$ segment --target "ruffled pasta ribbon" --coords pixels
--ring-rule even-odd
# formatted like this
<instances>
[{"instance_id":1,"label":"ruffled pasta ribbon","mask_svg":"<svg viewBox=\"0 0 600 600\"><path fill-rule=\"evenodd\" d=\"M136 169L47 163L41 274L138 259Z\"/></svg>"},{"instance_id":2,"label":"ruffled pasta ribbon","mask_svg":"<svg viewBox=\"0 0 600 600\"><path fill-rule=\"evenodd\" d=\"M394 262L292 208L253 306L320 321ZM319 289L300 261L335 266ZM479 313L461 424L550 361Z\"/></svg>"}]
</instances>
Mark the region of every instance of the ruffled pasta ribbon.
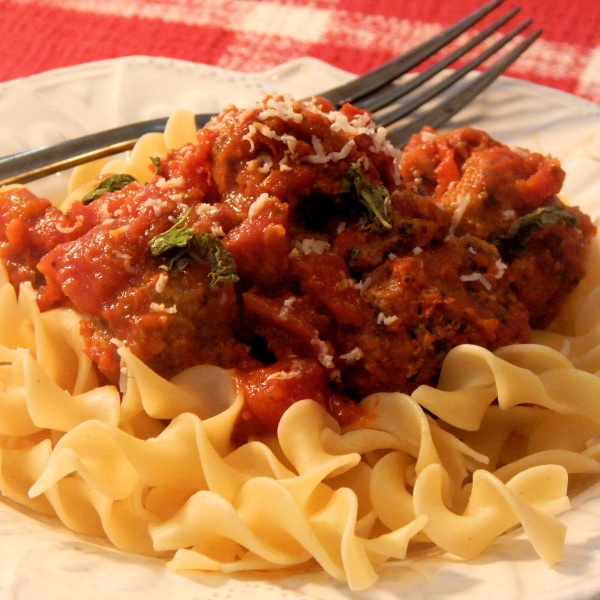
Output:
<instances>
[{"instance_id":1,"label":"ruffled pasta ribbon","mask_svg":"<svg viewBox=\"0 0 600 600\"><path fill-rule=\"evenodd\" d=\"M73 326L80 316L66 309L39 314L31 290L23 286L18 302L8 283L0 286L1 329L0 334L0 489L6 496L47 514L55 513L66 526L81 534L106 535L116 546L128 551L170 558L169 568L232 571L279 568L316 562L333 577L359 590L375 582L377 569L386 559L404 559L410 540L429 541L462 558L474 558L497 536L521 523L535 550L549 565L558 560L564 540L564 525L553 516L568 508L567 474L599 473L598 448L585 442L600 434L600 413L595 407L599 378L574 368L561 354L537 344L506 348L493 354L473 345L456 348L447 357L438 389L423 386L412 395L374 394L363 401L367 417L343 429L320 406L308 399L295 403L283 416L276 437L252 440L235 449L230 437L244 402L230 373L214 367L194 367L169 382L159 377L124 348L120 350L127 385L120 395L113 386L98 387Z\"/></svg>"}]
</instances>

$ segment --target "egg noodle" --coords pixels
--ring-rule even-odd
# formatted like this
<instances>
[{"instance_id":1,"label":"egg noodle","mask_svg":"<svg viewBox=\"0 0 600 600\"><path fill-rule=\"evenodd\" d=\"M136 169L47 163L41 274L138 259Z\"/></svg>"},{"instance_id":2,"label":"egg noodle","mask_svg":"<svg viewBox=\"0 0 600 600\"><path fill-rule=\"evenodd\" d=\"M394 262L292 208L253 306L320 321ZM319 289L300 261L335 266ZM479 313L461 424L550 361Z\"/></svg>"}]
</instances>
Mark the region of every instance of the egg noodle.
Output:
<instances>
[{"instance_id":1,"label":"egg noodle","mask_svg":"<svg viewBox=\"0 0 600 600\"><path fill-rule=\"evenodd\" d=\"M122 551L165 558L170 571L224 571L266 570L318 563L330 576L357 590L376 582L378 567L390 559L404 559L410 541L429 542L463 559L475 558L498 536L520 524L541 559L551 566L561 558L566 526L555 516L569 509L568 484L600 470L600 252L594 243L586 277L550 330L534 332L533 343L505 347L493 352L469 344L454 348L445 360L437 388L422 385L411 395L379 392L362 400L368 416L342 428L318 403L306 399L293 404L282 417L276 436L254 439L234 448L230 436L244 400L230 371L207 365L190 368L169 381L161 378L123 346L118 349L122 363L120 388L99 384L91 361L84 353L78 325L82 315L65 307L40 313L31 284L22 284L17 296L4 271L0 275L0 492L10 499L46 515L55 515L74 533L105 537ZM98 174L127 172L142 182L151 178L147 158L196 139L193 115L182 111L173 115L165 133L142 137L127 160L88 164L74 171L64 209L89 190Z\"/></svg>"}]
</instances>

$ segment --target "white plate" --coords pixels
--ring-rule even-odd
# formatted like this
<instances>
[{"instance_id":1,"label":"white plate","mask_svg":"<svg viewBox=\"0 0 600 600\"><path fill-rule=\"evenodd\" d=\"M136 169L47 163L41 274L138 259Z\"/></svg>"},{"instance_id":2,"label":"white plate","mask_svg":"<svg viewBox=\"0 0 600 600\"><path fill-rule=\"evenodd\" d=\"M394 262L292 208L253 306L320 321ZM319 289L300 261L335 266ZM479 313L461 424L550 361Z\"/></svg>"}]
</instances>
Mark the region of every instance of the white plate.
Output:
<instances>
[{"instance_id":1,"label":"white plate","mask_svg":"<svg viewBox=\"0 0 600 600\"><path fill-rule=\"evenodd\" d=\"M521 533L513 532L495 541L481 557L468 563L434 551L413 555L407 560L386 565L376 586L362 592L351 592L322 573L307 573L293 576L275 575L271 578L214 575L187 577L168 573L162 562L119 552L98 541L75 536L51 520L46 520L0 502L0 598L60 600L114 599L119 600L217 600L249 598L273 599L300 598L325 600L356 599L382 600L401 599L506 600L589 600L600 598L600 483L575 498L573 509L560 517L569 526L563 559L553 570L545 567ZM313 59L299 59L262 74L239 74L201 65L166 59L131 57L62 69L0 85L0 156L17 151L128 122L167 114L176 106L199 112L214 112L231 101L242 106L269 93L289 92L298 97L317 93L348 80L350 75ZM552 154L560 158L568 174L563 196L596 217L600 216L600 106L563 93L511 79L501 79L452 122L456 125L467 124L487 130L501 141ZM35 184L36 192L49 196L59 195L64 188L66 175L57 175Z\"/></svg>"}]
</instances>

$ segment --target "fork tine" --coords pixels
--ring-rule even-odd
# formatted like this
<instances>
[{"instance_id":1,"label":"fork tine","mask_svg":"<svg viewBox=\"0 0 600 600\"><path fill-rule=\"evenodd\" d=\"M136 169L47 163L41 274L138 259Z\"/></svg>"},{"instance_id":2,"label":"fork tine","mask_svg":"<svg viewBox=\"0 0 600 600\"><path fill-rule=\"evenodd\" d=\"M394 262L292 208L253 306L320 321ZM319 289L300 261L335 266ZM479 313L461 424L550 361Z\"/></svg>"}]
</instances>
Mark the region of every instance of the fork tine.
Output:
<instances>
[{"instance_id":1,"label":"fork tine","mask_svg":"<svg viewBox=\"0 0 600 600\"><path fill-rule=\"evenodd\" d=\"M354 103L359 99L386 85L406 73L442 48L483 18L501 4L505 0L492 0L463 19L418 46L396 58L389 61L377 69L345 85L319 95L326 98L339 107L346 103Z\"/></svg>"},{"instance_id":2,"label":"fork tine","mask_svg":"<svg viewBox=\"0 0 600 600\"><path fill-rule=\"evenodd\" d=\"M407 102L404 102L395 108L377 116L376 120L380 125L388 126L396 122L403 117L415 111L422 106L428 101L439 95L445 90L468 74L503 47L532 23L530 18L516 27L502 38L475 57L462 67L452 72L438 83L423 90L418 96Z\"/></svg>"},{"instance_id":3,"label":"fork tine","mask_svg":"<svg viewBox=\"0 0 600 600\"><path fill-rule=\"evenodd\" d=\"M520 11L520 7L516 7L497 20L480 33L418 75L401 84L376 92L371 96L362 99L354 103L359 107L373 112L390 105L396 100L406 95L452 64L489 37L503 25L511 19Z\"/></svg>"},{"instance_id":4,"label":"fork tine","mask_svg":"<svg viewBox=\"0 0 600 600\"><path fill-rule=\"evenodd\" d=\"M523 40L508 53L479 75L459 92L452 95L445 100L416 118L412 118L410 123L388 131L388 137L394 145L403 146L407 143L411 135L418 132L427 125L435 129L443 125L467 105L500 76L542 33L542 29L538 29Z\"/></svg>"}]
</instances>

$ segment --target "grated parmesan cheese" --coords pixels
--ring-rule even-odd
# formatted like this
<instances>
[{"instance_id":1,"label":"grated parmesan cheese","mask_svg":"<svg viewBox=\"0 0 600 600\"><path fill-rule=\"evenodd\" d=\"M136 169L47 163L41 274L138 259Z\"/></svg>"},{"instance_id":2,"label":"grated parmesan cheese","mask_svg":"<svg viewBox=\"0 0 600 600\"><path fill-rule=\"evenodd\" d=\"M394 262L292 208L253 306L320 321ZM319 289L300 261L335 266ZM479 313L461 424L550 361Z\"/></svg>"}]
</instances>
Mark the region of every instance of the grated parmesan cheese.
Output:
<instances>
[{"instance_id":1,"label":"grated parmesan cheese","mask_svg":"<svg viewBox=\"0 0 600 600\"><path fill-rule=\"evenodd\" d=\"M180 188L184 186L184 180L183 176L179 176L179 177L167 180L163 177L161 177L154 183L159 189Z\"/></svg>"},{"instance_id":2,"label":"grated parmesan cheese","mask_svg":"<svg viewBox=\"0 0 600 600\"><path fill-rule=\"evenodd\" d=\"M271 156L267 155L260 155L255 159L259 165L257 171L264 174L269 173L272 169L273 165L273 161Z\"/></svg>"},{"instance_id":3,"label":"grated parmesan cheese","mask_svg":"<svg viewBox=\"0 0 600 600\"><path fill-rule=\"evenodd\" d=\"M340 359L344 360L349 363L353 364L362 358L364 354L360 347L355 347L353 350L347 353L340 355Z\"/></svg>"},{"instance_id":4,"label":"grated parmesan cheese","mask_svg":"<svg viewBox=\"0 0 600 600\"><path fill-rule=\"evenodd\" d=\"M342 290L355 288L355 284L356 284L355 280L350 277L346 277L346 273L341 270L339 271L340 277L340 281L336 285L337 289L341 289Z\"/></svg>"},{"instance_id":5,"label":"grated parmesan cheese","mask_svg":"<svg viewBox=\"0 0 600 600\"><path fill-rule=\"evenodd\" d=\"M372 278L368 277L363 281L356 282L355 287L360 293L361 297L371 284L371 279Z\"/></svg>"},{"instance_id":6,"label":"grated parmesan cheese","mask_svg":"<svg viewBox=\"0 0 600 600\"><path fill-rule=\"evenodd\" d=\"M486 290L490 291L492 286L488 279L481 273L475 272L468 275L462 275L460 278L461 281L466 282L479 281L483 285Z\"/></svg>"},{"instance_id":7,"label":"grated parmesan cheese","mask_svg":"<svg viewBox=\"0 0 600 600\"><path fill-rule=\"evenodd\" d=\"M500 258L496 260L495 265L498 271L495 275L496 279L501 279L508 268L508 267Z\"/></svg>"},{"instance_id":8,"label":"grated parmesan cheese","mask_svg":"<svg viewBox=\"0 0 600 600\"><path fill-rule=\"evenodd\" d=\"M169 314L175 314L177 313L177 309L175 305L170 307L166 307L163 303L159 303L153 302L150 305L150 310L154 312L163 312Z\"/></svg>"},{"instance_id":9,"label":"grated parmesan cheese","mask_svg":"<svg viewBox=\"0 0 600 600\"><path fill-rule=\"evenodd\" d=\"M110 225L115 222L115 220L109 210L107 201L98 206L98 216L103 225Z\"/></svg>"},{"instance_id":10,"label":"grated parmesan cheese","mask_svg":"<svg viewBox=\"0 0 600 600\"><path fill-rule=\"evenodd\" d=\"M288 171L292 170L292 168L289 164L289 160L291 156L290 150L286 150L283 157L280 161L279 163L279 167L280 171Z\"/></svg>"},{"instance_id":11,"label":"grated parmesan cheese","mask_svg":"<svg viewBox=\"0 0 600 600\"><path fill-rule=\"evenodd\" d=\"M387 326L393 323L398 320L398 316L395 315L387 316L382 312L381 311L378 315L377 320L377 324L383 324Z\"/></svg>"},{"instance_id":12,"label":"grated parmesan cheese","mask_svg":"<svg viewBox=\"0 0 600 600\"><path fill-rule=\"evenodd\" d=\"M332 132L343 132L353 136L367 135L371 137L372 143L371 150L375 152L381 152L394 158L399 158L401 154L400 150L392 145L387 138L385 128L376 126L368 113L360 113L354 116L351 121L344 115L337 111L332 111L326 115L332 123L330 127Z\"/></svg>"},{"instance_id":13,"label":"grated parmesan cheese","mask_svg":"<svg viewBox=\"0 0 600 600\"><path fill-rule=\"evenodd\" d=\"M280 308L279 317L284 319L286 318L290 308L296 300L295 296L291 296L285 300L281 309Z\"/></svg>"},{"instance_id":14,"label":"grated parmesan cheese","mask_svg":"<svg viewBox=\"0 0 600 600\"><path fill-rule=\"evenodd\" d=\"M283 100L273 98L269 98L266 103L256 117L258 120L263 121L271 117L276 117L288 122L292 121L296 123L301 123L303 119L303 114L295 112L294 103L290 96L284 96Z\"/></svg>"},{"instance_id":15,"label":"grated parmesan cheese","mask_svg":"<svg viewBox=\"0 0 600 600\"><path fill-rule=\"evenodd\" d=\"M333 356L329 352L329 348L327 343L317 338L310 340L312 345L318 346L319 350L319 354L318 359L322 366L326 368L332 368L334 365L333 360Z\"/></svg>"},{"instance_id":16,"label":"grated parmesan cheese","mask_svg":"<svg viewBox=\"0 0 600 600\"><path fill-rule=\"evenodd\" d=\"M332 123L330 129L333 133L343 132L353 136L363 135L364 134L371 135L375 129L373 121L368 113L357 114L351 121L344 115L338 111L332 111L324 115L329 118Z\"/></svg>"},{"instance_id":17,"label":"grated parmesan cheese","mask_svg":"<svg viewBox=\"0 0 600 600\"><path fill-rule=\"evenodd\" d=\"M252 220L259 214L264 210L264 208L273 203L272 199L270 197L267 193L262 193L252 204L249 209L248 214L248 219Z\"/></svg>"},{"instance_id":18,"label":"grated parmesan cheese","mask_svg":"<svg viewBox=\"0 0 600 600\"><path fill-rule=\"evenodd\" d=\"M155 285L155 289L156 293L161 294L165 289L168 282L169 276L165 273L160 273L159 276Z\"/></svg>"},{"instance_id":19,"label":"grated parmesan cheese","mask_svg":"<svg viewBox=\"0 0 600 600\"><path fill-rule=\"evenodd\" d=\"M112 251L114 256L118 258L123 260L123 265L126 271L131 274L135 274L135 270L131 264L131 255L124 253L118 251L113 249ZM111 230L111 235L113 233Z\"/></svg>"},{"instance_id":20,"label":"grated parmesan cheese","mask_svg":"<svg viewBox=\"0 0 600 600\"><path fill-rule=\"evenodd\" d=\"M392 157L397 158L401 156L401 150L392 145L387 138L387 133L385 127L378 127L374 134L372 135L373 143L370 149L374 152L378 153L382 153Z\"/></svg>"},{"instance_id":21,"label":"grated parmesan cheese","mask_svg":"<svg viewBox=\"0 0 600 600\"><path fill-rule=\"evenodd\" d=\"M67 234L71 233L82 226L84 223L84 218L81 214L76 217L76 221L73 226L68 227L62 226L57 223L55 226L56 230L63 234Z\"/></svg>"},{"instance_id":22,"label":"grated parmesan cheese","mask_svg":"<svg viewBox=\"0 0 600 600\"><path fill-rule=\"evenodd\" d=\"M211 225L211 234L216 237L223 237L226 235L224 231L223 230L221 225L217 223L215 223Z\"/></svg>"},{"instance_id":23,"label":"grated parmesan cheese","mask_svg":"<svg viewBox=\"0 0 600 600\"><path fill-rule=\"evenodd\" d=\"M269 375L265 380L280 380L295 379L300 377L300 371L291 371L287 372L283 371L279 371Z\"/></svg>"},{"instance_id":24,"label":"grated parmesan cheese","mask_svg":"<svg viewBox=\"0 0 600 600\"><path fill-rule=\"evenodd\" d=\"M157 198L149 198L144 202L144 206L153 209L155 216L159 217L162 213L162 209L168 207L168 201Z\"/></svg>"},{"instance_id":25,"label":"grated parmesan cheese","mask_svg":"<svg viewBox=\"0 0 600 600\"><path fill-rule=\"evenodd\" d=\"M327 241L323 240L318 240L311 238L306 238L301 241L297 241L294 243L295 249L301 251L305 256L311 253L320 254L330 249L330 245Z\"/></svg>"},{"instance_id":26,"label":"grated parmesan cheese","mask_svg":"<svg viewBox=\"0 0 600 600\"><path fill-rule=\"evenodd\" d=\"M196 211L198 215L203 215L214 210L216 210L213 206L207 203L201 203L203 204L196 205L195 210ZM187 206L186 209L187 211Z\"/></svg>"},{"instance_id":27,"label":"grated parmesan cheese","mask_svg":"<svg viewBox=\"0 0 600 600\"><path fill-rule=\"evenodd\" d=\"M394 182L396 185L400 185L402 180L401 177L400 173L400 169L401 155L399 154L394 157L394 163L393 176ZM392 195L396 194L397 192L396 190Z\"/></svg>"},{"instance_id":28,"label":"grated parmesan cheese","mask_svg":"<svg viewBox=\"0 0 600 600\"><path fill-rule=\"evenodd\" d=\"M325 153L320 139L315 136L312 136L312 145L316 154L303 157L304 161L314 164L323 164L329 162L337 162L347 157L351 151L355 146L355 141L352 139L345 144L340 151L336 152Z\"/></svg>"},{"instance_id":29,"label":"grated parmesan cheese","mask_svg":"<svg viewBox=\"0 0 600 600\"><path fill-rule=\"evenodd\" d=\"M297 143L297 139L292 135L288 134L284 134L280 136L273 130L263 123L254 122L250 124L248 133L244 136L242 138L250 143L251 147L250 151L253 152L255 149L254 140L254 136L258 133L268 138L285 143L290 151L294 153Z\"/></svg>"},{"instance_id":30,"label":"grated parmesan cheese","mask_svg":"<svg viewBox=\"0 0 600 600\"><path fill-rule=\"evenodd\" d=\"M464 214L471 200L471 195L467 194L458 194L456 200L456 205L452 216L450 229L448 235L446 236L446 240L454 236L454 234L461 221Z\"/></svg>"},{"instance_id":31,"label":"grated parmesan cheese","mask_svg":"<svg viewBox=\"0 0 600 600\"><path fill-rule=\"evenodd\" d=\"M369 171L370 166L370 162L368 157L364 155L357 160L357 164L359 164L363 170L365 172Z\"/></svg>"}]
</instances>

